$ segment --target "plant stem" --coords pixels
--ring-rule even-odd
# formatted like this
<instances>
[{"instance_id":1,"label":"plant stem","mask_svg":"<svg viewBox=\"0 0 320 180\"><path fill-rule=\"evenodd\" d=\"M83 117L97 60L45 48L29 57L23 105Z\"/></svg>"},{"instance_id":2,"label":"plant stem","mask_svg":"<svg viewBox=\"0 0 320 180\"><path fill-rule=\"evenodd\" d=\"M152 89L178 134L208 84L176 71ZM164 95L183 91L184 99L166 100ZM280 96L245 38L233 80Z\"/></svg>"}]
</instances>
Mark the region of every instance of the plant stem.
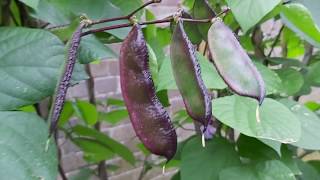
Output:
<instances>
[{"instance_id":1,"label":"plant stem","mask_svg":"<svg viewBox=\"0 0 320 180\"><path fill-rule=\"evenodd\" d=\"M94 83L94 78L92 75L92 74L89 63L85 67L85 69L89 77L89 78L87 81L87 88L88 92L89 100L90 103L96 106L95 90ZM98 175L101 180L108 180L108 176L106 166L105 161L100 161L98 165L97 171L98 169ZM95 129L98 131L100 131L100 124L98 121L95 125Z\"/></svg>"},{"instance_id":2,"label":"plant stem","mask_svg":"<svg viewBox=\"0 0 320 180\"><path fill-rule=\"evenodd\" d=\"M274 41L272 45L271 44L271 49L268 54L267 57L270 57L274 49L280 38L281 34L284 29L284 26L282 26L280 30L279 31L279 32Z\"/></svg>"},{"instance_id":3,"label":"plant stem","mask_svg":"<svg viewBox=\"0 0 320 180\"><path fill-rule=\"evenodd\" d=\"M91 25L95 25L103 23L115 21L122 20L130 20L131 17L139 11L149 5L156 3L160 3L162 1L160 0L151 0L147 2L129 14L125 16L116 17L112 18L107 18L99 20L94 20L89 24ZM50 29L61 28L69 25L71 24L63 24L65 25L60 25L48 28Z\"/></svg>"}]
</instances>

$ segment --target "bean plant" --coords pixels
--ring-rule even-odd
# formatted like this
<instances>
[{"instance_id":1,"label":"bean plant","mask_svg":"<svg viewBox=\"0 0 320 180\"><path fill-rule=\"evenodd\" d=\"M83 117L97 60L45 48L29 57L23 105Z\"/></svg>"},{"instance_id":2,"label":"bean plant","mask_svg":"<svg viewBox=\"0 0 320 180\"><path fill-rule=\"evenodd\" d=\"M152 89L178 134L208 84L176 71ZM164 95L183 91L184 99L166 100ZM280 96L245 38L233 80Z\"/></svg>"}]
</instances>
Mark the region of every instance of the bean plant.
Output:
<instances>
[{"instance_id":1,"label":"bean plant","mask_svg":"<svg viewBox=\"0 0 320 180\"><path fill-rule=\"evenodd\" d=\"M302 102L302 96L309 95L320 86L320 2L315 0L180 0L175 13L161 14L161 18L155 16L149 5L157 4L156 8L163 6L161 0L67 0L0 0L0 162L0 179L29 180L34 179L53 180L58 178L83 180L97 178L104 180L120 167L107 160L119 157L133 167L142 166L138 179L147 179L149 171L162 168L163 175L173 172L172 180L243 180L252 179L267 180L316 180L320 178L320 158L318 152L320 148L320 103L314 97ZM95 98L95 83L90 65L114 58L119 59L121 92L122 98L109 97L102 99ZM137 147L143 158L139 157L126 145L102 132L102 125L115 126L124 121L130 121L137 136ZM77 175L67 176L62 163L61 137L78 147L88 165L81 167ZM89 99L67 98L68 89L85 81ZM168 94L173 91L178 92L183 101L184 107L169 113L169 109L174 109ZM178 140L177 131L188 131L188 138ZM115 43L121 43L120 53L114 52L109 46Z\"/></svg>"}]
</instances>

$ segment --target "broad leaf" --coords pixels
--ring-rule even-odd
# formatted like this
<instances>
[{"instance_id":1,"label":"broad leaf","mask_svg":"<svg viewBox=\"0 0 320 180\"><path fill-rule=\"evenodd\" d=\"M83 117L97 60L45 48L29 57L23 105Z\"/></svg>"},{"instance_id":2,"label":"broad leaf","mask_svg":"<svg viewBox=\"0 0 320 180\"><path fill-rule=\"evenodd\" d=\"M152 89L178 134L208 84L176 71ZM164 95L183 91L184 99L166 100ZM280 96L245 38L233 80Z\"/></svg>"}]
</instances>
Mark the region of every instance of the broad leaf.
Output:
<instances>
[{"instance_id":1,"label":"broad leaf","mask_svg":"<svg viewBox=\"0 0 320 180\"><path fill-rule=\"evenodd\" d=\"M303 105L291 100L286 99L282 99L280 102L287 106L296 116L300 121L302 126L301 137L298 142L291 144L302 148L313 150L320 150L320 141L319 143L320 135L320 131L319 133L320 125L320 118L314 113Z\"/></svg>"},{"instance_id":2,"label":"broad leaf","mask_svg":"<svg viewBox=\"0 0 320 180\"><path fill-rule=\"evenodd\" d=\"M314 20L319 28L320 28L320 18L319 20L320 14L319 8L320 6L320 1L312 0L297 0L297 2L299 2L303 4L304 6L308 8L308 9L311 13Z\"/></svg>"},{"instance_id":3,"label":"broad leaf","mask_svg":"<svg viewBox=\"0 0 320 180\"><path fill-rule=\"evenodd\" d=\"M94 125L98 120L98 113L96 107L92 104L86 101L83 101L77 100L76 103L73 104L74 110L77 116L83 120L89 125Z\"/></svg>"},{"instance_id":4,"label":"broad leaf","mask_svg":"<svg viewBox=\"0 0 320 180\"><path fill-rule=\"evenodd\" d=\"M78 125L73 128L73 130L76 134L82 136L80 137L85 137L90 139L94 138L92 139L96 141L103 146L104 146L110 150L114 153L117 154L127 161L133 165L135 162L135 158L132 152L126 147L120 143L104 134L93 129Z\"/></svg>"},{"instance_id":5,"label":"broad leaf","mask_svg":"<svg viewBox=\"0 0 320 180\"><path fill-rule=\"evenodd\" d=\"M294 174L291 172L289 168L284 165L284 164L277 160L272 160L268 161L262 161L258 163L255 165L251 165L235 167L228 168L220 172L220 180L235 180L233 179L242 180L272 180L295 180Z\"/></svg>"},{"instance_id":6,"label":"broad leaf","mask_svg":"<svg viewBox=\"0 0 320 180\"><path fill-rule=\"evenodd\" d=\"M202 78L205 84L208 89L223 89L227 87L226 85L220 77L219 75L212 64L203 56L199 53L197 55L199 62L200 65ZM158 82L157 91L159 91L165 89L177 89L173 75L172 70L171 63L169 58L166 58L163 62L163 63L160 69L158 78L159 78Z\"/></svg>"},{"instance_id":7,"label":"broad leaf","mask_svg":"<svg viewBox=\"0 0 320 180\"><path fill-rule=\"evenodd\" d=\"M227 4L231 8L232 12L239 23L243 31L246 32L256 24L266 15L278 5L281 1L282 0L267 0L269 1L261 0L226 0Z\"/></svg>"},{"instance_id":8,"label":"broad leaf","mask_svg":"<svg viewBox=\"0 0 320 180\"><path fill-rule=\"evenodd\" d=\"M219 98L214 100L212 105L213 109L213 114L217 119L223 123L248 136L279 141L283 143L290 143L299 141L301 129L299 120L296 117L287 107L280 103L272 99L267 98L259 109L259 113L257 115L256 110L258 104L255 100L248 98L237 96L226 96L228 97ZM258 115L260 118L256 119Z\"/></svg>"},{"instance_id":9,"label":"broad leaf","mask_svg":"<svg viewBox=\"0 0 320 180\"><path fill-rule=\"evenodd\" d=\"M84 14L88 16L91 19L97 20L97 19L117 17L125 14L116 6L109 1L103 0L96 0L93 4L91 0L67 0L69 1L61 0L41 0L37 9L35 13L37 17L45 21L49 22L53 25L58 25L65 24L69 23L74 20L74 18ZM109 31L107 31L119 38L124 39L128 32L130 28L123 28ZM96 25L94 28L102 27L108 25L112 25L116 23L124 23L127 21L119 21L117 22L104 23L100 25Z\"/></svg>"},{"instance_id":10,"label":"broad leaf","mask_svg":"<svg viewBox=\"0 0 320 180\"><path fill-rule=\"evenodd\" d=\"M219 172L225 168L240 165L240 161L238 156L232 145L225 140L220 138L215 138L211 140L206 142L206 146L204 149L202 146L200 137L194 137L187 142L183 147L181 157L181 165L180 169L181 173L181 179L186 180L193 180L197 179L206 180L218 180Z\"/></svg>"},{"instance_id":11,"label":"broad leaf","mask_svg":"<svg viewBox=\"0 0 320 180\"><path fill-rule=\"evenodd\" d=\"M0 29L0 79L1 83L6 85L0 87L0 110L9 110L18 108L26 105L33 104L50 95L54 92L57 79L60 72L60 67L65 60L65 51L64 46L58 38L48 32L42 30L22 28L9 28L5 27Z\"/></svg>"},{"instance_id":12,"label":"broad leaf","mask_svg":"<svg viewBox=\"0 0 320 180\"><path fill-rule=\"evenodd\" d=\"M263 79L265 83L267 96L269 94L273 94L277 93L281 90L282 84L280 77L272 70L268 68L260 63L254 63L258 70L260 72Z\"/></svg>"},{"instance_id":13,"label":"broad leaf","mask_svg":"<svg viewBox=\"0 0 320 180\"><path fill-rule=\"evenodd\" d=\"M301 73L298 71L294 69L290 68L283 68L276 71L280 78L281 78L282 84L282 89L281 87L282 92L289 96L293 95L299 91L303 85L304 81L304 79Z\"/></svg>"},{"instance_id":14,"label":"broad leaf","mask_svg":"<svg viewBox=\"0 0 320 180\"><path fill-rule=\"evenodd\" d=\"M40 0L18 0L24 3L28 6L34 9L36 9L38 5Z\"/></svg>"},{"instance_id":15,"label":"broad leaf","mask_svg":"<svg viewBox=\"0 0 320 180\"><path fill-rule=\"evenodd\" d=\"M48 135L47 126L43 119L32 113L16 112L12 111L7 112L1 111L0 114L0 175L1 179L37 179L56 180L58 171L57 166L58 164L56 148L52 139L47 152L45 152L46 143Z\"/></svg>"},{"instance_id":16,"label":"broad leaf","mask_svg":"<svg viewBox=\"0 0 320 180\"><path fill-rule=\"evenodd\" d=\"M99 142L95 140L87 138L82 138L76 137L78 138L72 138L73 143L80 147L84 153L84 159L89 162L94 163L101 162L99 161L110 159L112 158L114 154L110 149Z\"/></svg>"},{"instance_id":17,"label":"broad leaf","mask_svg":"<svg viewBox=\"0 0 320 180\"><path fill-rule=\"evenodd\" d=\"M128 118L128 111L125 109L116 109L118 110L113 110L109 112L103 112L99 113L99 120L102 120L112 124L113 125L117 124L118 123L127 118Z\"/></svg>"},{"instance_id":18,"label":"broad leaf","mask_svg":"<svg viewBox=\"0 0 320 180\"><path fill-rule=\"evenodd\" d=\"M303 160L298 160L298 164L300 169L302 173L299 177L299 179L304 180L319 180L320 174L314 167L306 162L301 161Z\"/></svg>"},{"instance_id":19,"label":"broad leaf","mask_svg":"<svg viewBox=\"0 0 320 180\"><path fill-rule=\"evenodd\" d=\"M320 47L320 30L315 23L311 14L306 7L301 4L297 3L291 3L284 5L282 9L281 17L286 26L288 27L299 35L311 44L315 46Z\"/></svg>"}]
</instances>

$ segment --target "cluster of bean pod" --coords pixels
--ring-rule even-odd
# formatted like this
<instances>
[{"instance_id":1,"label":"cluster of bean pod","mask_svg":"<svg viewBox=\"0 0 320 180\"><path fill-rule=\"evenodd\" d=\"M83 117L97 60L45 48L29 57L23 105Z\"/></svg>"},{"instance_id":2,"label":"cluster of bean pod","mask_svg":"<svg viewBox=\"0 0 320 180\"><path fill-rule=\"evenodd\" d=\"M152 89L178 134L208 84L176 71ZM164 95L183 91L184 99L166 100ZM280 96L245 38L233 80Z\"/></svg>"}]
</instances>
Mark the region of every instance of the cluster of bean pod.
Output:
<instances>
[{"instance_id":1,"label":"cluster of bean pod","mask_svg":"<svg viewBox=\"0 0 320 180\"><path fill-rule=\"evenodd\" d=\"M149 151L155 154L163 156L168 160L172 159L176 152L177 146L177 136L174 128L171 122L169 115L157 97L149 66L148 48L140 25L136 22L121 46L120 54L120 81L123 98L129 113L130 120L137 135L142 142ZM265 94L265 88L263 80L260 74L230 29L218 18L213 18L213 22L207 33L207 38L202 38L208 42L210 52L212 56L214 65L222 78L232 91L242 96L252 97L258 100L259 104L262 104ZM179 91L183 99L187 112L192 119L202 124L204 134L212 117L212 98L202 79L201 74L200 66L196 56L194 47L184 29L184 23L182 19L177 18L175 23L170 51L171 63L175 80ZM84 26L82 23L72 36L65 69L57 87L55 100L50 117L51 122L50 133L51 135L56 128L72 73L74 64L76 59L76 55L81 38L81 32ZM210 11L213 17L216 13Z\"/></svg>"}]
</instances>

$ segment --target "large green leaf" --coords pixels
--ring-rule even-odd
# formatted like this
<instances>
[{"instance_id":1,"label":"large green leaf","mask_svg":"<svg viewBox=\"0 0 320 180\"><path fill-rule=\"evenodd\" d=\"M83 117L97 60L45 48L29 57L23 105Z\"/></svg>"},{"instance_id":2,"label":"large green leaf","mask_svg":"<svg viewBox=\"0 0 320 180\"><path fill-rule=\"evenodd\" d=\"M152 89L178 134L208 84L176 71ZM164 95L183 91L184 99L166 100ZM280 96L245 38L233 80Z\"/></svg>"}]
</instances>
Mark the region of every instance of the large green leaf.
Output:
<instances>
[{"instance_id":1,"label":"large green leaf","mask_svg":"<svg viewBox=\"0 0 320 180\"><path fill-rule=\"evenodd\" d=\"M303 4L304 6L308 8L311 13L314 20L317 24L317 25L320 29L320 18L319 20L320 14L319 8L320 6L320 1L312 0L297 0L297 2L299 2Z\"/></svg>"},{"instance_id":2,"label":"large green leaf","mask_svg":"<svg viewBox=\"0 0 320 180\"><path fill-rule=\"evenodd\" d=\"M291 3L284 5L282 9L281 17L286 26L288 27L299 35L311 44L315 46L320 47L320 30L315 23L311 14L306 7L301 4L297 3Z\"/></svg>"},{"instance_id":3,"label":"large green leaf","mask_svg":"<svg viewBox=\"0 0 320 180\"><path fill-rule=\"evenodd\" d=\"M61 0L41 0L37 9L34 14L39 18L45 21L49 22L53 25L59 25L69 23L73 21L75 17L79 17L80 15L85 14L90 18L95 20L105 18L109 18L116 17L124 15L120 8L111 3L110 0L95 0L93 4L91 0L67 0L69 1ZM109 31L112 34L121 39L125 38L125 37L129 31L129 28L123 28ZM116 23L123 23L128 21L117 21L119 22L102 23L104 24L94 26L94 28L102 27L109 25L113 25Z\"/></svg>"},{"instance_id":4,"label":"large green leaf","mask_svg":"<svg viewBox=\"0 0 320 180\"><path fill-rule=\"evenodd\" d=\"M112 124L113 125L114 125L118 123L127 118L128 118L129 115L127 110L125 109L115 109L117 110L113 110L109 112L103 113L105 112L100 112L99 115L99 120L102 120Z\"/></svg>"},{"instance_id":5,"label":"large green leaf","mask_svg":"<svg viewBox=\"0 0 320 180\"><path fill-rule=\"evenodd\" d=\"M304 81L304 79L301 73L298 71L292 68L283 68L276 71L282 81L282 89L281 87L282 92L289 96L293 95L299 91L303 85Z\"/></svg>"},{"instance_id":6,"label":"large green leaf","mask_svg":"<svg viewBox=\"0 0 320 180\"><path fill-rule=\"evenodd\" d=\"M300 169L302 173L299 177L299 180L319 180L320 174L314 167L306 162L301 161L303 160L298 160L298 164Z\"/></svg>"},{"instance_id":7,"label":"large green leaf","mask_svg":"<svg viewBox=\"0 0 320 180\"><path fill-rule=\"evenodd\" d=\"M84 138L85 137L93 140L98 142L101 146L103 146L108 149L112 151L113 153L117 154L127 161L133 165L135 162L135 158L132 152L126 147L120 143L113 139L109 137L102 133L90 128L78 125L73 128L73 132L74 132Z\"/></svg>"},{"instance_id":8,"label":"large green leaf","mask_svg":"<svg viewBox=\"0 0 320 180\"><path fill-rule=\"evenodd\" d=\"M308 67L308 71L305 78L306 78L307 83L308 83L313 86L320 86L320 78L319 74L320 68L320 62L316 62L314 63Z\"/></svg>"},{"instance_id":9,"label":"large green leaf","mask_svg":"<svg viewBox=\"0 0 320 180\"><path fill-rule=\"evenodd\" d=\"M282 0L267 0L269 1L261 0L226 0L227 4L231 8L232 12L239 23L243 31L245 32L247 31L256 24L266 15L278 5L281 1Z\"/></svg>"},{"instance_id":10,"label":"large green leaf","mask_svg":"<svg viewBox=\"0 0 320 180\"><path fill-rule=\"evenodd\" d=\"M217 119L223 123L248 136L259 138L268 139L279 141L285 143L290 143L299 141L301 129L299 120L296 117L287 107L280 103L270 98L266 98L263 104L259 109L259 119L255 118L257 117L256 109L258 105L257 101L252 99L238 96L226 96L228 97L219 98L214 100L212 105L213 109L213 114Z\"/></svg>"},{"instance_id":11,"label":"large green leaf","mask_svg":"<svg viewBox=\"0 0 320 180\"><path fill-rule=\"evenodd\" d=\"M103 44L94 36L85 36L81 41L79 52L79 58L78 58L80 63L85 64L92 62L92 61L101 60L108 58L116 58L117 56L113 50L107 46Z\"/></svg>"},{"instance_id":12,"label":"large green leaf","mask_svg":"<svg viewBox=\"0 0 320 180\"><path fill-rule=\"evenodd\" d=\"M256 63L254 63L258 70L260 72L263 79L265 83L266 89L266 93L268 94L272 94L276 93L280 91L282 86L280 77L272 70L268 68L260 63L254 62Z\"/></svg>"},{"instance_id":13,"label":"large green leaf","mask_svg":"<svg viewBox=\"0 0 320 180\"><path fill-rule=\"evenodd\" d=\"M291 100L285 99L283 99L279 101L287 106L296 116L300 121L302 126L301 137L298 142L293 143L293 145L303 148L307 149L316 150L320 150L320 141L319 143L320 135L320 131L319 133L320 125L320 119L315 113L308 109L303 105Z\"/></svg>"},{"instance_id":14,"label":"large green leaf","mask_svg":"<svg viewBox=\"0 0 320 180\"><path fill-rule=\"evenodd\" d=\"M89 125L94 125L98 120L98 112L96 106L86 101L77 100L73 105L74 110L77 116L83 120Z\"/></svg>"},{"instance_id":15,"label":"large green leaf","mask_svg":"<svg viewBox=\"0 0 320 180\"><path fill-rule=\"evenodd\" d=\"M186 180L193 180L197 179L206 180L218 180L219 172L225 168L240 165L239 157L236 152L233 146L225 140L220 138L215 138L207 142L205 149L201 144L201 138L195 137L187 141L187 142L183 147L181 157L181 169L180 167L181 175L181 179Z\"/></svg>"},{"instance_id":16,"label":"large green leaf","mask_svg":"<svg viewBox=\"0 0 320 180\"><path fill-rule=\"evenodd\" d=\"M18 0L24 3L30 7L34 9L36 9L38 5L40 0Z\"/></svg>"},{"instance_id":17,"label":"large green leaf","mask_svg":"<svg viewBox=\"0 0 320 180\"><path fill-rule=\"evenodd\" d=\"M0 175L1 179L12 179L16 180L37 179L56 180L57 176L57 154L55 145L51 143L47 152L45 152L46 143L48 135L47 126L44 121L44 120L32 113L27 113L15 111L7 112L1 111L0 114Z\"/></svg>"},{"instance_id":18,"label":"large green leaf","mask_svg":"<svg viewBox=\"0 0 320 180\"><path fill-rule=\"evenodd\" d=\"M65 57L65 51L63 43L56 37L48 32L42 30L22 28L0 28L0 80L2 84L0 87L0 110L7 110L16 109L26 105L33 104L46 97L52 94L54 91L57 79L60 72L60 67L64 61ZM79 80L79 75L74 74L77 78L75 79ZM76 67L74 71L78 71Z\"/></svg>"},{"instance_id":19,"label":"large green leaf","mask_svg":"<svg viewBox=\"0 0 320 180\"><path fill-rule=\"evenodd\" d=\"M234 179L241 180L295 180L294 174L292 173L288 167L287 167L281 162L277 160L272 160L268 161L263 161L259 162L255 165L251 165L234 167L228 168L221 171L220 176L220 180L236 180Z\"/></svg>"},{"instance_id":20,"label":"large green leaf","mask_svg":"<svg viewBox=\"0 0 320 180\"><path fill-rule=\"evenodd\" d=\"M199 53L197 53L198 60L200 65L202 78L207 88L212 89L223 89L227 87L215 69L212 63ZM173 75L170 60L169 58L166 58L163 62L159 72L158 81L157 91L159 91L165 89L177 89Z\"/></svg>"}]
</instances>

